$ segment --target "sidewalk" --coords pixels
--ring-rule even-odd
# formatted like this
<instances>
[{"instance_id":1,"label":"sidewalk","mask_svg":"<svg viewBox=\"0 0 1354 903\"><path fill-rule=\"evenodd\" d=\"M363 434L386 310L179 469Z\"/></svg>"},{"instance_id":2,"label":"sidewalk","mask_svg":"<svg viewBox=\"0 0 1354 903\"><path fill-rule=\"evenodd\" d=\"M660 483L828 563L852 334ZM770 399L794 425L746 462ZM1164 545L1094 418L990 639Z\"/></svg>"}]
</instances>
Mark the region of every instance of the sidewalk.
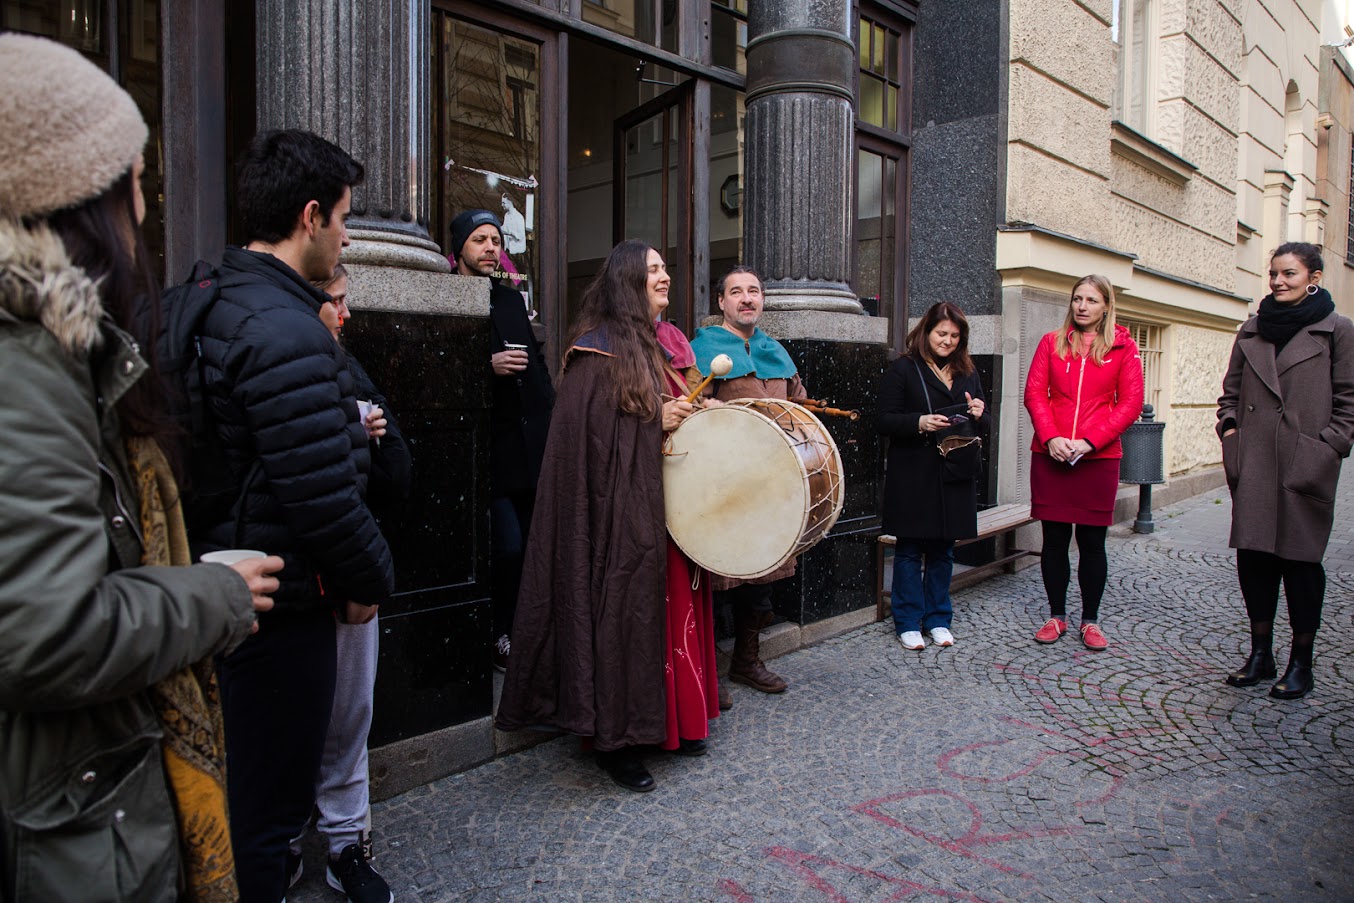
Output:
<instances>
[{"instance_id":1,"label":"sidewalk","mask_svg":"<svg viewBox=\"0 0 1354 903\"><path fill-rule=\"evenodd\" d=\"M1223 684L1224 674L1241 663L1247 631L1227 539L1230 505L1224 490L1156 511L1157 533L1140 537L1116 526L1110 537L1110 580L1101 619L1112 646L1104 654L1087 652L1070 636L1047 648L1030 640L1047 613L1037 567L992 579L955 595L955 648L911 653L899 648L888 624L872 625L775 660L792 689L774 698L734 685L735 708L713 723L710 754L694 761L655 753L650 760L658 791L642 796L619 789L566 737L423 787L374 807L378 864L400 901L549 900L883 901L888 900L1354 900L1354 672L1348 654L1354 643L1354 468L1345 468L1330 551L1327 608L1317 643L1316 688L1307 699L1285 702ZM318 850L313 849L291 903L341 899L324 885ZM1280 615L1276 640L1286 648L1287 615Z\"/></svg>"}]
</instances>

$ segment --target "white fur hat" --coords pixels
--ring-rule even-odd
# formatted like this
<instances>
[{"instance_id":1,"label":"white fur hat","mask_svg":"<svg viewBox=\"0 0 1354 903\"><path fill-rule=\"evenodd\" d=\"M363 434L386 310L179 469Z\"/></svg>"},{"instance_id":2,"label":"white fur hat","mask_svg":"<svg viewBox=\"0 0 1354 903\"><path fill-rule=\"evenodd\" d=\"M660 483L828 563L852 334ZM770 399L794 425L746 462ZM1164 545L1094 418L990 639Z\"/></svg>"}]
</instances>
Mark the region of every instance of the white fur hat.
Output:
<instances>
[{"instance_id":1,"label":"white fur hat","mask_svg":"<svg viewBox=\"0 0 1354 903\"><path fill-rule=\"evenodd\" d=\"M0 36L0 139L0 213L23 217L45 215L76 205L102 194L131 166L146 144L149 131L133 99L109 76L75 50L43 38L7 32Z\"/></svg>"}]
</instances>

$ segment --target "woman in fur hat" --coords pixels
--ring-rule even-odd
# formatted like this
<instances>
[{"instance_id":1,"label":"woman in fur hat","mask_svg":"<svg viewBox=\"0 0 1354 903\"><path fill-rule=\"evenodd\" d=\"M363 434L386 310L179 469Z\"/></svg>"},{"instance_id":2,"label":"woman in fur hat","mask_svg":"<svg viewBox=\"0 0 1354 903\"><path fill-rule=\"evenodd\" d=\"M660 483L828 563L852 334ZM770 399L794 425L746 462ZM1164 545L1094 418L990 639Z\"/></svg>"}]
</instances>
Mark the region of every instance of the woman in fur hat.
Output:
<instances>
[{"instance_id":1,"label":"woman in fur hat","mask_svg":"<svg viewBox=\"0 0 1354 903\"><path fill-rule=\"evenodd\" d=\"M145 209L139 183L147 128L130 96L77 52L39 37L0 34L0 157L0 430L0 737L0 900L228 900L236 897L224 802L224 766L211 657L240 643L255 627L255 612L269 608L280 558L257 558L234 566L190 564L175 483L155 438L164 431L157 380L147 356L154 334L153 285L139 228Z\"/></svg>"}]
</instances>

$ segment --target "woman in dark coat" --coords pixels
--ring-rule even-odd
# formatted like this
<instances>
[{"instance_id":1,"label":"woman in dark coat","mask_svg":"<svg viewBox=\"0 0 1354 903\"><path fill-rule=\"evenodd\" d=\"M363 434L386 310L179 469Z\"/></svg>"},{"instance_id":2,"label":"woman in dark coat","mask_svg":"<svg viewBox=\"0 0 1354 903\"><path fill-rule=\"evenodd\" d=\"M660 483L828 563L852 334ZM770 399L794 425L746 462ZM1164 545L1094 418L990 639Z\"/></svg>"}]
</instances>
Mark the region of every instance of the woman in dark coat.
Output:
<instances>
[{"instance_id":1,"label":"woman in dark coat","mask_svg":"<svg viewBox=\"0 0 1354 903\"><path fill-rule=\"evenodd\" d=\"M883 530L897 537L892 586L892 608L898 640L905 649L919 651L925 647L924 631L936 646L952 646L950 585L955 540L976 536L976 483L981 457L977 443L953 452L948 463L938 452L938 442L949 436L973 437L987 429L988 422L980 379L968 352L969 327L963 312L953 304L944 301L933 306L907 336L904 355L893 362L882 380L878 431L890 439L886 468Z\"/></svg>"},{"instance_id":2,"label":"woman in dark coat","mask_svg":"<svg viewBox=\"0 0 1354 903\"><path fill-rule=\"evenodd\" d=\"M1321 562L1333 524L1334 502L1342 460L1349 455L1354 436L1354 323L1335 313L1330 293L1320 287L1323 261L1318 246L1307 243L1281 244L1272 257L1269 274L1271 294L1261 301L1257 315L1242 325L1235 341L1217 414L1226 478L1234 501L1230 545L1237 549L1238 578L1250 622L1252 650L1245 664L1225 679L1233 686L1250 686L1276 674L1271 640L1280 582L1284 585L1293 635L1288 671L1269 691L1274 698L1295 699L1311 691L1313 644L1323 605L1326 578Z\"/></svg>"}]
</instances>

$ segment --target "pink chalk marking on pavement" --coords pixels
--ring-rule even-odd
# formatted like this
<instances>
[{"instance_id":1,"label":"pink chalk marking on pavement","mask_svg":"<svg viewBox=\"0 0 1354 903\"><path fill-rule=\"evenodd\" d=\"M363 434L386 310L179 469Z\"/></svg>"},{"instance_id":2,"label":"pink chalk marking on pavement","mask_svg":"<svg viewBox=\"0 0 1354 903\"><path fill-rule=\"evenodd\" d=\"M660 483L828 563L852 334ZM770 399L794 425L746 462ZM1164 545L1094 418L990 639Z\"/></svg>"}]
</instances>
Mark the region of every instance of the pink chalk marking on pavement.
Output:
<instances>
[{"instance_id":1,"label":"pink chalk marking on pavement","mask_svg":"<svg viewBox=\"0 0 1354 903\"><path fill-rule=\"evenodd\" d=\"M1033 875L978 854L971 848L984 844L994 844L1045 837L1071 835L1077 828L1065 827L984 835L979 833L983 824L981 813L974 803L954 792L938 788L915 790L879 798L851 806L852 811L862 814L954 853L971 858L996 869L1028 879L1034 879ZM944 838L903 822L881 811L881 807L888 804L925 796L942 796L962 803L970 811L970 828L965 834L957 838Z\"/></svg>"},{"instance_id":2,"label":"pink chalk marking on pavement","mask_svg":"<svg viewBox=\"0 0 1354 903\"><path fill-rule=\"evenodd\" d=\"M783 847L771 847L766 849L768 859L781 862L797 875L805 885L823 894L833 903L853 903L827 880L817 873L811 866L818 866L827 869L839 869L855 875L862 875L899 888L897 892L887 897L885 901L899 901L915 893L922 893L937 897L971 903L995 903L967 892L954 891L941 887L928 886L873 870L850 865L828 858L814 855Z\"/></svg>"},{"instance_id":3,"label":"pink chalk marking on pavement","mask_svg":"<svg viewBox=\"0 0 1354 903\"><path fill-rule=\"evenodd\" d=\"M717 889L721 892L726 894L738 903L754 903L754 898L735 880L726 878L720 880L717 884Z\"/></svg>"}]
</instances>

